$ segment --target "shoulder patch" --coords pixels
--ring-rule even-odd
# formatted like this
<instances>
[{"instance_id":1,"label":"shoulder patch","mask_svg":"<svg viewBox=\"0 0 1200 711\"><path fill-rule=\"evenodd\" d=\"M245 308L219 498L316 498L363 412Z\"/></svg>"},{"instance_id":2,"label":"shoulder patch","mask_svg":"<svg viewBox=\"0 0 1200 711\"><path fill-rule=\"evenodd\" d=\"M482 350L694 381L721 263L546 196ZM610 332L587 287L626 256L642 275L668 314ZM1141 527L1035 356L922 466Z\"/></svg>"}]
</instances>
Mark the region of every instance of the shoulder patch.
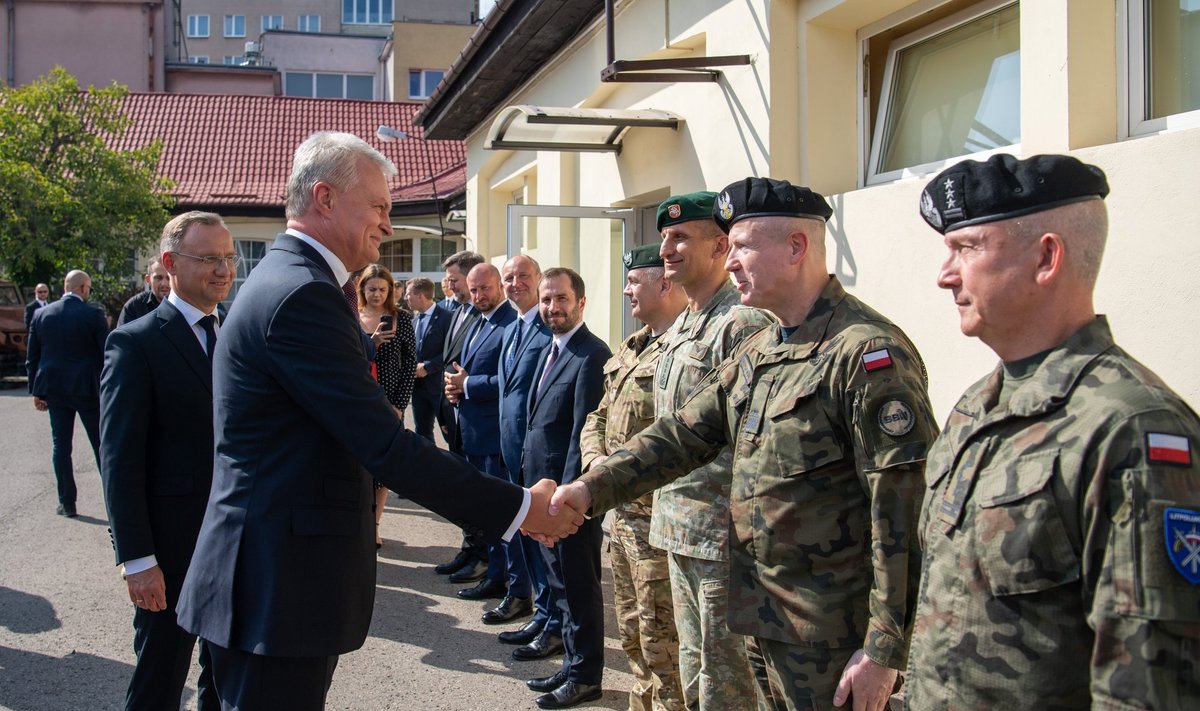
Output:
<instances>
[{"instance_id":1,"label":"shoulder patch","mask_svg":"<svg viewBox=\"0 0 1200 711\"><path fill-rule=\"evenodd\" d=\"M902 400L889 400L880 407L877 414L877 419L881 430L886 434L894 438L899 438L911 432L916 423L916 416L912 407Z\"/></svg>"},{"instance_id":2,"label":"shoulder patch","mask_svg":"<svg viewBox=\"0 0 1200 711\"><path fill-rule=\"evenodd\" d=\"M1164 521L1165 543L1168 556L1179 573L1192 585L1200 585L1200 512L1178 508L1165 508L1164 513Z\"/></svg>"},{"instance_id":3,"label":"shoulder patch","mask_svg":"<svg viewBox=\"0 0 1200 711\"><path fill-rule=\"evenodd\" d=\"M868 373L887 368L892 367L893 362L888 348L882 348L864 354L862 358L863 366L864 370Z\"/></svg>"},{"instance_id":4,"label":"shoulder patch","mask_svg":"<svg viewBox=\"0 0 1200 711\"><path fill-rule=\"evenodd\" d=\"M1170 463L1190 466L1192 462L1190 450L1190 439L1186 436L1154 432L1148 432L1146 436L1147 460L1152 463Z\"/></svg>"}]
</instances>

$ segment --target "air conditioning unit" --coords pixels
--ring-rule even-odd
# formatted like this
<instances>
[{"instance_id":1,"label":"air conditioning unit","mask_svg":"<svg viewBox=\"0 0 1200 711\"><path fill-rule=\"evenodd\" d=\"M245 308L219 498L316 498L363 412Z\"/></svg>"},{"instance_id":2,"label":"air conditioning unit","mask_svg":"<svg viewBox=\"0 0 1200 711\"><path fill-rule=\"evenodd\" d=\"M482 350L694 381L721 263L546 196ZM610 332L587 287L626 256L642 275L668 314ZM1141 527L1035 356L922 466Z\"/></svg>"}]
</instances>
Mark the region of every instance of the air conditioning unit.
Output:
<instances>
[{"instance_id":1,"label":"air conditioning unit","mask_svg":"<svg viewBox=\"0 0 1200 711\"><path fill-rule=\"evenodd\" d=\"M260 43L253 41L247 41L244 45L244 56L242 64L248 66L256 66L260 64L262 57L262 49Z\"/></svg>"}]
</instances>

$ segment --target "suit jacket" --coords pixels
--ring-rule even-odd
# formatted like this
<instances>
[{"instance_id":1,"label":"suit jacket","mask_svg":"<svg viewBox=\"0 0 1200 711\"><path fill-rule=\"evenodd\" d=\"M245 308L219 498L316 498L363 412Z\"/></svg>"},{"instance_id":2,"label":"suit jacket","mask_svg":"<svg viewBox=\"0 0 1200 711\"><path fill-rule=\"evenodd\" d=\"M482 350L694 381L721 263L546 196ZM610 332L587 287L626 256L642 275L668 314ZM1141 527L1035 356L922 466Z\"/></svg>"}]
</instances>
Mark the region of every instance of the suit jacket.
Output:
<instances>
[{"instance_id":1,"label":"suit jacket","mask_svg":"<svg viewBox=\"0 0 1200 711\"><path fill-rule=\"evenodd\" d=\"M471 305L463 304L455 311L450 313L450 319L447 324L446 336L444 341L443 358L444 367L450 367L453 362L460 361L464 344L467 336L475 322L480 318L480 314ZM451 331L455 317L463 308L468 310L463 323L452 337Z\"/></svg>"},{"instance_id":2,"label":"suit jacket","mask_svg":"<svg viewBox=\"0 0 1200 711\"><path fill-rule=\"evenodd\" d=\"M77 298L66 296L37 310L31 320L27 343L27 359L26 363L30 394L45 400L79 406L95 406L98 402L100 373L103 363L105 340L108 334L107 322L102 312Z\"/></svg>"},{"instance_id":3,"label":"suit jacket","mask_svg":"<svg viewBox=\"0 0 1200 711\"><path fill-rule=\"evenodd\" d=\"M414 381L414 396L419 392L425 395L427 401L437 402L444 389L442 378L443 367L443 353L447 334L453 313L436 305L428 315L425 335L417 349L416 358L417 363L425 363L427 375ZM414 329L418 323L414 315Z\"/></svg>"},{"instance_id":4,"label":"suit jacket","mask_svg":"<svg viewBox=\"0 0 1200 711\"><path fill-rule=\"evenodd\" d=\"M481 318L477 319L464 342L465 350L460 364L468 374L466 381L467 398L458 402L459 432L465 453L471 455L501 454L499 420L499 372L505 327L516 319L516 312L509 302L503 301L486 322Z\"/></svg>"},{"instance_id":5,"label":"suit jacket","mask_svg":"<svg viewBox=\"0 0 1200 711\"><path fill-rule=\"evenodd\" d=\"M155 311L161 300L153 291L144 290L129 298L124 304L118 316L117 325L118 327L130 322Z\"/></svg>"},{"instance_id":6,"label":"suit jacket","mask_svg":"<svg viewBox=\"0 0 1200 711\"><path fill-rule=\"evenodd\" d=\"M101 382L101 473L117 563L154 555L166 578L169 601L175 601L190 561L209 497L213 466L212 378L208 356L184 316L166 300L152 313L112 332L107 339Z\"/></svg>"},{"instance_id":7,"label":"suit jacket","mask_svg":"<svg viewBox=\"0 0 1200 711\"><path fill-rule=\"evenodd\" d=\"M269 656L333 656L359 648L367 635L374 600L376 559L371 475L388 488L485 537L497 540L511 524L524 500L520 487L484 474L404 427L366 367L359 323L322 257L305 242L283 233L247 279L219 335L214 368L214 414L216 445L212 492L177 610L180 627L221 646Z\"/></svg>"},{"instance_id":8,"label":"suit jacket","mask_svg":"<svg viewBox=\"0 0 1200 711\"><path fill-rule=\"evenodd\" d=\"M542 351L551 343L552 335L538 314L534 317L526 329L510 370L505 370L505 356L512 341L516 336L518 325L517 318L505 328L501 357L499 385L500 395L500 429L502 453L506 466L510 472L520 473L528 416L529 394L535 378L540 371Z\"/></svg>"},{"instance_id":9,"label":"suit jacket","mask_svg":"<svg viewBox=\"0 0 1200 711\"><path fill-rule=\"evenodd\" d=\"M583 325L568 342L547 375L547 381L539 397L537 380L550 351L549 345L543 350L529 395L529 412L522 458L523 481L530 485L544 478L551 478L561 484L569 483L578 477L581 471L580 436L586 418L600 403L603 393L603 367L612 354L608 346Z\"/></svg>"},{"instance_id":10,"label":"suit jacket","mask_svg":"<svg viewBox=\"0 0 1200 711\"><path fill-rule=\"evenodd\" d=\"M25 305L24 314L24 323L27 332L29 329L34 313L43 307L39 305L37 300L35 299ZM49 305L49 300L46 305Z\"/></svg>"}]
</instances>

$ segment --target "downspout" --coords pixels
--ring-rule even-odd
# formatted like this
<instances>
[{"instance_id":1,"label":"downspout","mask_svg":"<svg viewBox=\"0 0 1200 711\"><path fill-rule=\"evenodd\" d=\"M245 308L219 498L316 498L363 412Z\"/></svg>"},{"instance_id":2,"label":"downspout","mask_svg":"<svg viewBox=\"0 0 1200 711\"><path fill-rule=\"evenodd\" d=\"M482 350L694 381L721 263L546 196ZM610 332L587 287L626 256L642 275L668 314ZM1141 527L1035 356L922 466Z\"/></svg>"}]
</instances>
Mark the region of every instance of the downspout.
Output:
<instances>
[{"instance_id":1,"label":"downspout","mask_svg":"<svg viewBox=\"0 0 1200 711\"><path fill-rule=\"evenodd\" d=\"M7 69L7 84L10 88L15 86L15 28L14 24L15 18L14 0L6 0L7 24L8 33Z\"/></svg>"}]
</instances>

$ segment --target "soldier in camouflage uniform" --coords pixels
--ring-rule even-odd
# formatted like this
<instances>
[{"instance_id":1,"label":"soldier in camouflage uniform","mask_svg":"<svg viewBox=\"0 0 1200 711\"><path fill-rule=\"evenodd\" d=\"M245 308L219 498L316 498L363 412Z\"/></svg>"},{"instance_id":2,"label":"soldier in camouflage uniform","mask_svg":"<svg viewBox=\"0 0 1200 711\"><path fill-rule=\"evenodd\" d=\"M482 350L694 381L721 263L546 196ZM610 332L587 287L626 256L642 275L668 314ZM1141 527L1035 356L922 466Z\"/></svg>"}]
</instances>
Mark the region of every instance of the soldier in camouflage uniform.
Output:
<instances>
[{"instance_id":1,"label":"soldier in camouflage uniform","mask_svg":"<svg viewBox=\"0 0 1200 711\"><path fill-rule=\"evenodd\" d=\"M615 613L622 646L628 656L635 681L629 697L629 711L682 711L684 707L679 675L678 637L674 619L666 552L649 544L653 494L648 494L614 509L611 525L610 552ZM581 434L581 455L584 472L621 447L627 439L654 421L653 383L655 371L664 344L661 337L687 305L683 292L665 277L658 245L643 245L626 254L627 282L624 293L630 300L633 316L647 325L627 339L605 366L605 393L597 410L589 415Z\"/></svg>"},{"instance_id":2,"label":"soldier in camouflage uniform","mask_svg":"<svg viewBox=\"0 0 1200 711\"><path fill-rule=\"evenodd\" d=\"M731 711L753 707L753 682L742 635L731 634L727 623L729 494L732 454L727 447L715 460L664 486L655 495L649 543L668 552L674 613L680 641L680 671L687 708L705 711ZM665 343L654 381L655 415L661 417L670 415L700 383L748 337L774 321L764 311L743 307L724 267L729 240L711 218L716 193L702 192L671 196L658 207L656 223L662 238L660 252L664 259L665 274L687 296L688 306L663 337Z\"/></svg>"},{"instance_id":3,"label":"soldier in camouflage uniform","mask_svg":"<svg viewBox=\"0 0 1200 711\"><path fill-rule=\"evenodd\" d=\"M942 172L922 192L921 214L944 237L949 253L937 281L953 293L964 334L982 339L1003 361L958 401L929 456L920 532L925 553L909 667L906 706L913 709L1197 709L1200 703L1200 475L1191 448L1200 433L1198 416L1162 381L1115 344L1105 317L1095 315L1092 296L1107 233L1104 172L1066 156L1037 156L1024 160L998 154L985 163L966 161Z\"/></svg>"},{"instance_id":4,"label":"soldier in camouflage uniform","mask_svg":"<svg viewBox=\"0 0 1200 711\"><path fill-rule=\"evenodd\" d=\"M924 459L934 433L923 362L902 330L843 290L837 279L825 273L824 222L832 212L820 194L779 181L753 177L727 187L717 202L718 223L730 232L731 250L727 263L745 303L770 309L782 322L752 337L687 399L674 416L660 419L578 482L557 491L554 502L597 513L681 475L732 444L730 629L747 636L762 709L824 709L853 697L854 709L882 709L905 660L918 561L911 549Z\"/></svg>"}]
</instances>

